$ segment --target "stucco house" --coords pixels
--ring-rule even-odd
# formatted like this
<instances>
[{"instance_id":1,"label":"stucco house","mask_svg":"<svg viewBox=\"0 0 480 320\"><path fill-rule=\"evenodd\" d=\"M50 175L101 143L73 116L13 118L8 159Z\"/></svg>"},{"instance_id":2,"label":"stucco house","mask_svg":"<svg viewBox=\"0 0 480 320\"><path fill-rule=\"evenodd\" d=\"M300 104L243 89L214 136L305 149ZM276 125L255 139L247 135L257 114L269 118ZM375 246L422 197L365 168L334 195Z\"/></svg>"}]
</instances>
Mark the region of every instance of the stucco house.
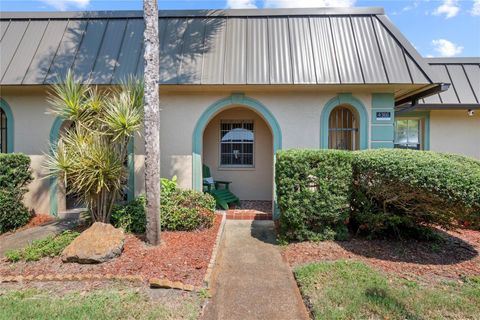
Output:
<instances>
[{"instance_id":1,"label":"stucco house","mask_svg":"<svg viewBox=\"0 0 480 320\"><path fill-rule=\"evenodd\" d=\"M325 8L317 9L166 11L160 12L161 66L161 174L166 177L177 176L181 187L202 190L202 164L208 164L214 178L233 181L231 188L241 199L271 201L274 197L274 154L279 149L302 148L326 148L355 150L373 148L407 148L452 152L480 158L480 58L427 59L422 57L379 8ZM49 112L47 97L49 86L63 77L70 68L78 80L101 86L115 86L130 75L143 76L143 25L142 12L124 12L0 13L0 152L20 152L30 155L35 177L26 198L27 205L40 213L61 214L70 208L67 199L55 179L45 179L44 155L61 134L63 123ZM144 192L144 142L138 137L130 151L129 198Z\"/></svg>"}]
</instances>

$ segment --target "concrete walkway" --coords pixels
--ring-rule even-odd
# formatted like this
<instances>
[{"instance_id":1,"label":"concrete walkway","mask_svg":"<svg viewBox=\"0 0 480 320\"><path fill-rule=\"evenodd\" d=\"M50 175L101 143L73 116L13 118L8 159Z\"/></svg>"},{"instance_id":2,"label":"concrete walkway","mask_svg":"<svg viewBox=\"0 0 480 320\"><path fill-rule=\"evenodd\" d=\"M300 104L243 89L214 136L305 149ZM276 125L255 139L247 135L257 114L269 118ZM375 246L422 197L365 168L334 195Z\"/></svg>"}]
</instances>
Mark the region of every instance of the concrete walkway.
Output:
<instances>
[{"instance_id":1,"label":"concrete walkway","mask_svg":"<svg viewBox=\"0 0 480 320\"><path fill-rule=\"evenodd\" d=\"M23 248L30 243L35 240L40 240L45 238L51 235L56 235L61 233L64 231L72 229L79 224L80 221L79 218L69 218L71 219L66 219L54 221L45 225L30 228L10 234L6 234L0 237L0 258L3 258L5 251L19 249Z\"/></svg>"},{"instance_id":2,"label":"concrete walkway","mask_svg":"<svg viewBox=\"0 0 480 320\"><path fill-rule=\"evenodd\" d=\"M272 221L249 221L227 220L223 242L214 272L213 285L213 298L206 307L203 319L208 320L236 320L273 319L300 320L309 318L292 274L289 268L282 258L278 248L275 244L275 238L274 225Z\"/></svg>"}]
</instances>

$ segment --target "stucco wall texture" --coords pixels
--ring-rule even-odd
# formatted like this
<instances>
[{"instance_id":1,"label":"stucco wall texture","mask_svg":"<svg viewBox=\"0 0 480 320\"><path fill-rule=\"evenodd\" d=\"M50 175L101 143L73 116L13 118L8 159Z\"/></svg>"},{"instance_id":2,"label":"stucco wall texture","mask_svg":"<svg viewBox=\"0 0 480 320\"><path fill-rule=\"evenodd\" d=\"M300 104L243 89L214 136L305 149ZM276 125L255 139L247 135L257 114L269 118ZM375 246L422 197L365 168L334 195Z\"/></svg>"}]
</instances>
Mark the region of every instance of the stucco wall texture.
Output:
<instances>
[{"instance_id":1,"label":"stucco wall texture","mask_svg":"<svg viewBox=\"0 0 480 320\"><path fill-rule=\"evenodd\" d=\"M258 114L240 106L230 106L214 115L204 131L204 161L210 165L214 178L233 180L232 188L242 199L249 200L258 199L267 200L272 198L273 170L273 157L271 131L268 126ZM49 190L49 179L45 178L44 155L49 149L49 135L55 117L49 110L46 90L42 88L10 88L6 89L2 88L1 98L7 102L12 110L15 124L14 141L14 151L27 154L31 157L35 180L31 184L25 199L27 206L40 213L50 213ZM185 93L161 93L161 175L168 178L177 175L180 188L192 188L192 136L196 123L208 107L223 98L230 96L234 92L219 92ZM295 92L287 88L281 92L242 91L245 95L262 103L273 115L281 128L282 138L282 149L299 148L320 148L320 116L323 108L328 101L338 94L334 92ZM431 150L458 153L480 158L480 114L469 118L464 111L431 111L431 130L430 137ZM218 121L222 118L243 118L255 120L257 134L255 168L241 171L218 169ZM144 193L144 180L143 173L144 153L143 138L135 137L135 195ZM369 122L371 118L372 93L353 92L353 96L361 101L367 109ZM369 125L369 140L371 136L371 125Z\"/></svg>"}]
</instances>

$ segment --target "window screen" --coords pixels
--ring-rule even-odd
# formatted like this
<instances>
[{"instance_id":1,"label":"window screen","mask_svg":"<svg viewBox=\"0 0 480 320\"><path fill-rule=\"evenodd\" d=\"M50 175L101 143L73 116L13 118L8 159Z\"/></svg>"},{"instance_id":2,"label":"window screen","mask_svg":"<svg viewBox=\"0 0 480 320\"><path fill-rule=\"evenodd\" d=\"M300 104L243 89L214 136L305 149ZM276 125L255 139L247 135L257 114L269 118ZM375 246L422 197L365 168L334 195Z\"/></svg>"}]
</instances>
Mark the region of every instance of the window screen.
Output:
<instances>
[{"instance_id":1,"label":"window screen","mask_svg":"<svg viewBox=\"0 0 480 320\"><path fill-rule=\"evenodd\" d=\"M252 167L254 164L254 125L253 121L234 120L232 121L222 120L220 126L220 166L243 166Z\"/></svg>"},{"instance_id":2,"label":"window screen","mask_svg":"<svg viewBox=\"0 0 480 320\"><path fill-rule=\"evenodd\" d=\"M407 120L399 120L395 121L395 136L394 147L396 148L421 150L420 137L420 127L421 127L419 119L409 119Z\"/></svg>"},{"instance_id":3,"label":"window screen","mask_svg":"<svg viewBox=\"0 0 480 320\"><path fill-rule=\"evenodd\" d=\"M0 107L0 153L7 153L7 120L5 112Z\"/></svg>"}]
</instances>

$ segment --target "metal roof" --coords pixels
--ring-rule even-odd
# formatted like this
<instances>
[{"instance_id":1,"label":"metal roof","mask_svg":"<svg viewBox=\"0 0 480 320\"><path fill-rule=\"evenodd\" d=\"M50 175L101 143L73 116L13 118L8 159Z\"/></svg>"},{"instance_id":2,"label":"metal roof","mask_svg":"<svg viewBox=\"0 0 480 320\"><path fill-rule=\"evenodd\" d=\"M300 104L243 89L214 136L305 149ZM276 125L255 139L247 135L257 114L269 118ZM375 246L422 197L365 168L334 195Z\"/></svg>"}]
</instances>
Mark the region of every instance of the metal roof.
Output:
<instances>
[{"instance_id":1,"label":"metal roof","mask_svg":"<svg viewBox=\"0 0 480 320\"><path fill-rule=\"evenodd\" d=\"M160 63L161 83L175 85L243 84L247 85L276 84L415 84L417 88L430 88L441 82L432 69L384 14L381 8L323 8L315 9L166 11L160 12ZM99 84L117 84L130 75L143 75L143 23L142 12L120 12L0 13L0 85L38 85L55 83L65 75L68 69L72 69L79 80Z\"/></svg>"},{"instance_id":2,"label":"metal roof","mask_svg":"<svg viewBox=\"0 0 480 320\"><path fill-rule=\"evenodd\" d=\"M430 96L421 100L419 107L425 109L466 108L480 108L480 58L430 58L426 60L438 74L443 82L452 84L449 89L441 93Z\"/></svg>"}]
</instances>

